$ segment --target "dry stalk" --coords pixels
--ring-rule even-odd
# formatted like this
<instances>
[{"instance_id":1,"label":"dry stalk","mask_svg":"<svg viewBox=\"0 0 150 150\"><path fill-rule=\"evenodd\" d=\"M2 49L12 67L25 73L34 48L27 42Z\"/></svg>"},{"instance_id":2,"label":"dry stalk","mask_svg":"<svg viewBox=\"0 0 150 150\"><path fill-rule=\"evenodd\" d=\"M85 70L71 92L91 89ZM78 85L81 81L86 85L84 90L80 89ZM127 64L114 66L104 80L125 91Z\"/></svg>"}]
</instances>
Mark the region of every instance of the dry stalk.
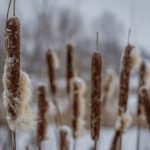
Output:
<instances>
[{"instance_id":1,"label":"dry stalk","mask_svg":"<svg viewBox=\"0 0 150 150\"><path fill-rule=\"evenodd\" d=\"M42 85L38 87L38 105L39 121L37 127L37 138L38 146L39 150L41 150L41 142L46 139L46 136L48 124L46 117L48 110L48 103L46 99L45 91L45 87Z\"/></svg>"},{"instance_id":2,"label":"dry stalk","mask_svg":"<svg viewBox=\"0 0 150 150\"><path fill-rule=\"evenodd\" d=\"M74 75L74 49L73 45L69 44L67 44L67 49L66 47L67 53L66 68L66 73L67 87L66 87L68 95L70 96L71 87L70 83L71 85L71 80L73 79Z\"/></svg>"},{"instance_id":3,"label":"dry stalk","mask_svg":"<svg viewBox=\"0 0 150 150\"><path fill-rule=\"evenodd\" d=\"M58 113L58 118L56 115L56 122L57 126L62 124L61 114L57 100L56 95L57 91L56 82L56 69L55 71L56 67L54 53L52 50L48 49L47 54L46 52L46 57L48 68L49 82L50 86L50 90L52 97L54 103Z\"/></svg>"},{"instance_id":4,"label":"dry stalk","mask_svg":"<svg viewBox=\"0 0 150 150\"><path fill-rule=\"evenodd\" d=\"M96 142L98 140L100 131L101 119L101 84L102 80L101 82L102 74L102 57L100 53L96 51L97 52L94 52L92 56L91 73L91 95L90 99L91 113L91 119L90 123L91 131L91 135L92 139Z\"/></svg>"}]
</instances>

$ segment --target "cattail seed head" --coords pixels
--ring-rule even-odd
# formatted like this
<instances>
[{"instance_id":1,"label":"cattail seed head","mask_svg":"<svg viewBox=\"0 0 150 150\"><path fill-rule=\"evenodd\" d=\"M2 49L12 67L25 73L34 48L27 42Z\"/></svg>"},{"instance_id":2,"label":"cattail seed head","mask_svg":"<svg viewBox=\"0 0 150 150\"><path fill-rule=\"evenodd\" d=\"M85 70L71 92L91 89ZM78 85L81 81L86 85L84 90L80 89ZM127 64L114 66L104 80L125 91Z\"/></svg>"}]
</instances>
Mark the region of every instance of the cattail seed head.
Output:
<instances>
[{"instance_id":1,"label":"cattail seed head","mask_svg":"<svg viewBox=\"0 0 150 150\"><path fill-rule=\"evenodd\" d=\"M73 45L69 44L67 44L67 49L66 47L67 53L66 67L66 71L67 85L67 90L68 96L70 93L71 88L70 85L71 87L70 83L74 76L74 49Z\"/></svg>"},{"instance_id":2,"label":"cattail seed head","mask_svg":"<svg viewBox=\"0 0 150 150\"><path fill-rule=\"evenodd\" d=\"M150 128L150 99L148 91L146 87L142 87L140 90L140 92L142 103L144 107L145 112L147 121L149 125Z\"/></svg>"},{"instance_id":3,"label":"cattail seed head","mask_svg":"<svg viewBox=\"0 0 150 150\"><path fill-rule=\"evenodd\" d=\"M139 75L139 85L138 89L142 88L141 87L146 85L148 70L147 72L147 68L146 65L143 61L140 66ZM138 93L138 113L137 111L138 115L141 115L142 111L142 105L141 96L139 92Z\"/></svg>"},{"instance_id":4,"label":"cattail seed head","mask_svg":"<svg viewBox=\"0 0 150 150\"><path fill-rule=\"evenodd\" d=\"M69 138L70 132L71 132L69 127L65 126L61 126L63 127L60 127L59 133L60 137L60 150L69 150L70 143Z\"/></svg>"},{"instance_id":5,"label":"cattail seed head","mask_svg":"<svg viewBox=\"0 0 150 150\"><path fill-rule=\"evenodd\" d=\"M84 103L84 99L83 97L85 90L82 90L85 88L85 84L83 80L77 77L74 77L71 82L72 92L73 108L73 117L72 121L73 135L74 138L77 138L78 134L78 130L79 131L81 127L81 123L83 119L84 113L84 109L83 105L84 107L83 101Z\"/></svg>"},{"instance_id":6,"label":"cattail seed head","mask_svg":"<svg viewBox=\"0 0 150 150\"><path fill-rule=\"evenodd\" d=\"M122 66L120 76L120 86L119 90L120 88L119 95L119 115L121 115L121 114L126 112L127 107L127 103L129 90L129 85L130 75L132 67L132 58L131 54L134 47L132 45L128 45L125 49L122 59Z\"/></svg>"},{"instance_id":7,"label":"cattail seed head","mask_svg":"<svg viewBox=\"0 0 150 150\"><path fill-rule=\"evenodd\" d=\"M91 136L94 141L97 141L99 137L100 128L101 120L101 86L102 70L102 58L100 54L101 53L95 52L94 52L92 56L91 73L91 95L90 99L91 115Z\"/></svg>"},{"instance_id":8,"label":"cattail seed head","mask_svg":"<svg viewBox=\"0 0 150 150\"><path fill-rule=\"evenodd\" d=\"M38 142L40 142L44 140L45 140L46 136L48 123L46 117L46 116L48 109L48 103L46 99L45 91L45 87L43 86L39 86L38 89L38 93L39 91L38 96L38 106L39 112L38 110L39 114L39 120L37 128L37 138Z\"/></svg>"},{"instance_id":9,"label":"cattail seed head","mask_svg":"<svg viewBox=\"0 0 150 150\"><path fill-rule=\"evenodd\" d=\"M53 97L54 95L55 97L57 89L56 86L56 78L55 67L54 52L51 50L49 48L46 54L46 57L48 68L49 81L51 93Z\"/></svg>"},{"instance_id":10,"label":"cattail seed head","mask_svg":"<svg viewBox=\"0 0 150 150\"><path fill-rule=\"evenodd\" d=\"M18 18L17 17L13 17L9 19L8 19L6 23L6 24L5 43L7 56L7 65L6 72L8 73L6 79L7 77L8 82L7 83L7 88L10 94L9 98L8 107L7 105L8 114L12 120L16 120L17 116L17 109L18 105L15 99L18 99L19 95L20 95L19 90L20 71L20 22Z\"/></svg>"}]
</instances>

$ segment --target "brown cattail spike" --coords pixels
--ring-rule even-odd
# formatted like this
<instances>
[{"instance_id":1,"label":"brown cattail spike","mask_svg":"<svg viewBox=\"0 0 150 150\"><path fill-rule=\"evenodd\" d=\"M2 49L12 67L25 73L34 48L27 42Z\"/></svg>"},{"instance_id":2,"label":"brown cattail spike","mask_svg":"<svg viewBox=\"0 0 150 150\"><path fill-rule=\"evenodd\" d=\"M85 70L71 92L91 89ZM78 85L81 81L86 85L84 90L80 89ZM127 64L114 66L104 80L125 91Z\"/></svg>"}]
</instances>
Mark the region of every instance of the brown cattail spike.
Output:
<instances>
[{"instance_id":1,"label":"brown cattail spike","mask_svg":"<svg viewBox=\"0 0 150 150\"><path fill-rule=\"evenodd\" d=\"M45 87L43 86L39 86L38 91L38 106L39 112L38 110L39 116L39 120L37 128L37 142L39 142L39 145L41 141L45 140L46 136L48 123L46 117L46 116L48 109L48 103L46 99L45 91Z\"/></svg>"},{"instance_id":2,"label":"brown cattail spike","mask_svg":"<svg viewBox=\"0 0 150 150\"><path fill-rule=\"evenodd\" d=\"M68 134L68 127L67 129L64 125L64 127L61 127L59 132L60 136L60 150L69 150L69 145L68 136L69 132Z\"/></svg>"},{"instance_id":3,"label":"brown cattail spike","mask_svg":"<svg viewBox=\"0 0 150 150\"><path fill-rule=\"evenodd\" d=\"M124 54L122 58L122 66L120 76L120 86L119 91L120 89L119 94L119 115L121 115L121 114L126 112L127 106L128 95L129 89L129 81L130 77L131 69L132 60L131 53L134 47L132 45L128 45L125 50L124 53Z\"/></svg>"},{"instance_id":4,"label":"brown cattail spike","mask_svg":"<svg viewBox=\"0 0 150 150\"><path fill-rule=\"evenodd\" d=\"M91 108L91 136L94 141L97 141L99 137L100 128L101 118L101 87L102 65L102 58L100 54L101 53L95 52L94 52L92 57L91 72L91 95L90 100L91 98L90 102Z\"/></svg>"},{"instance_id":5,"label":"brown cattail spike","mask_svg":"<svg viewBox=\"0 0 150 150\"><path fill-rule=\"evenodd\" d=\"M140 90L141 99L143 104L146 116L148 124L149 124L149 129L150 127L150 97L148 91L146 87L142 87Z\"/></svg>"},{"instance_id":6,"label":"brown cattail spike","mask_svg":"<svg viewBox=\"0 0 150 150\"><path fill-rule=\"evenodd\" d=\"M84 112L84 99L83 95L84 97L85 88L85 84L83 80L78 77L77 77L73 78L73 79L71 83L72 87L71 85L72 89L72 94L73 110L72 125L73 131L73 135L74 139L76 139L79 131L81 128L81 123L83 122Z\"/></svg>"},{"instance_id":7,"label":"brown cattail spike","mask_svg":"<svg viewBox=\"0 0 150 150\"><path fill-rule=\"evenodd\" d=\"M48 50L46 54L46 58L48 66L48 70L49 80L50 87L52 96L54 96L55 97L57 89L56 88L56 78L55 67L53 54L52 50L48 49Z\"/></svg>"},{"instance_id":8,"label":"brown cattail spike","mask_svg":"<svg viewBox=\"0 0 150 150\"><path fill-rule=\"evenodd\" d=\"M141 87L146 85L147 77L147 68L145 63L143 61L140 66L139 77L139 89L138 87L139 91ZM139 92L138 94L138 111L137 109L138 113L137 111L138 115L139 116L140 116L142 112L142 105L141 96Z\"/></svg>"},{"instance_id":9,"label":"brown cattail spike","mask_svg":"<svg viewBox=\"0 0 150 150\"><path fill-rule=\"evenodd\" d=\"M6 86L9 93L12 93L9 95L8 110L8 114L9 114L12 121L15 120L16 120L18 112L18 102L15 100L18 99L20 94L19 93L19 89L20 71L20 22L18 18L17 17L13 17L8 20L7 21L6 25L5 42L7 56L8 62L6 70L7 74L7 80L9 81Z\"/></svg>"},{"instance_id":10,"label":"brown cattail spike","mask_svg":"<svg viewBox=\"0 0 150 150\"><path fill-rule=\"evenodd\" d=\"M71 89L70 85L71 87L70 83L74 76L74 47L70 44L68 44L67 47L66 51L67 49L67 59L66 66L67 70L66 71L67 85L67 92L69 96L70 94L70 89Z\"/></svg>"}]
</instances>

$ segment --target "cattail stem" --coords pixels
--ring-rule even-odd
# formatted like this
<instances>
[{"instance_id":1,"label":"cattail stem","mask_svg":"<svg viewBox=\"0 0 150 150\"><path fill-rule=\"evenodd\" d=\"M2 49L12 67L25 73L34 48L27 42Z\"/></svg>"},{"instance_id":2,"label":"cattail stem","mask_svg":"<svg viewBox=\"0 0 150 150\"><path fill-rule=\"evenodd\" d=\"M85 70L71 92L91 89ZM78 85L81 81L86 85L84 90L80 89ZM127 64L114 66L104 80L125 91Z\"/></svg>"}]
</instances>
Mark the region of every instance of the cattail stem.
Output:
<instances>
[{"instance_id":1,"label":"cattail stem","mask_svg":"<svg viewBox=\"0 0 150 150\"><path fill-rule=\"evenodd\" d=\"M14 150L16 150L16 131L13 131L11 132L12 136L12 141L13 147L12 145L13 149Z\"/></svg>"},{"instance_id":2,"label":"cattail stem","mask_svg":"<svg viewBox=\"0 0 150 150\"><path fill-rule=\"evenodd\" d=\"M77 150L77 139L74 139L73 150Z\"/></svg>"}]
</instances>

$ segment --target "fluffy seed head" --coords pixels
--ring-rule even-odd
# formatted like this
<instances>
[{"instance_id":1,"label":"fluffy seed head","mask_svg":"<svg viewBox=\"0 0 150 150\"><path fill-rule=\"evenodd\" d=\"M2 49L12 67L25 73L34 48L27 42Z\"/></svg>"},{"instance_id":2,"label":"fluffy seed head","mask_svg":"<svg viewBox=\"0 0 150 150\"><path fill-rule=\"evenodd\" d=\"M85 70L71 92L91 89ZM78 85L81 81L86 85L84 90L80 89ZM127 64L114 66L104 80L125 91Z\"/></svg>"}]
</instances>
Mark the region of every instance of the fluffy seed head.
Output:
<instances>
[{"instance_id":1,"label":"fluffy seed head","mask_svg":"<svg viewBox=\"0 0 150 150\"><path fill-rule=\"evenodd\" d=\"M122 62L122 66L120 76L120 86L119 91L120 89L119 94L119 109L118 111L120 116L123 113L125 113L127 108L127 104L129 89L129 85L130 75L132 67L132 56L131 58L132 49L135 48L131 45L128 45L125 49L124 54L123 52Z\"/></svg>"}]
</instances>

